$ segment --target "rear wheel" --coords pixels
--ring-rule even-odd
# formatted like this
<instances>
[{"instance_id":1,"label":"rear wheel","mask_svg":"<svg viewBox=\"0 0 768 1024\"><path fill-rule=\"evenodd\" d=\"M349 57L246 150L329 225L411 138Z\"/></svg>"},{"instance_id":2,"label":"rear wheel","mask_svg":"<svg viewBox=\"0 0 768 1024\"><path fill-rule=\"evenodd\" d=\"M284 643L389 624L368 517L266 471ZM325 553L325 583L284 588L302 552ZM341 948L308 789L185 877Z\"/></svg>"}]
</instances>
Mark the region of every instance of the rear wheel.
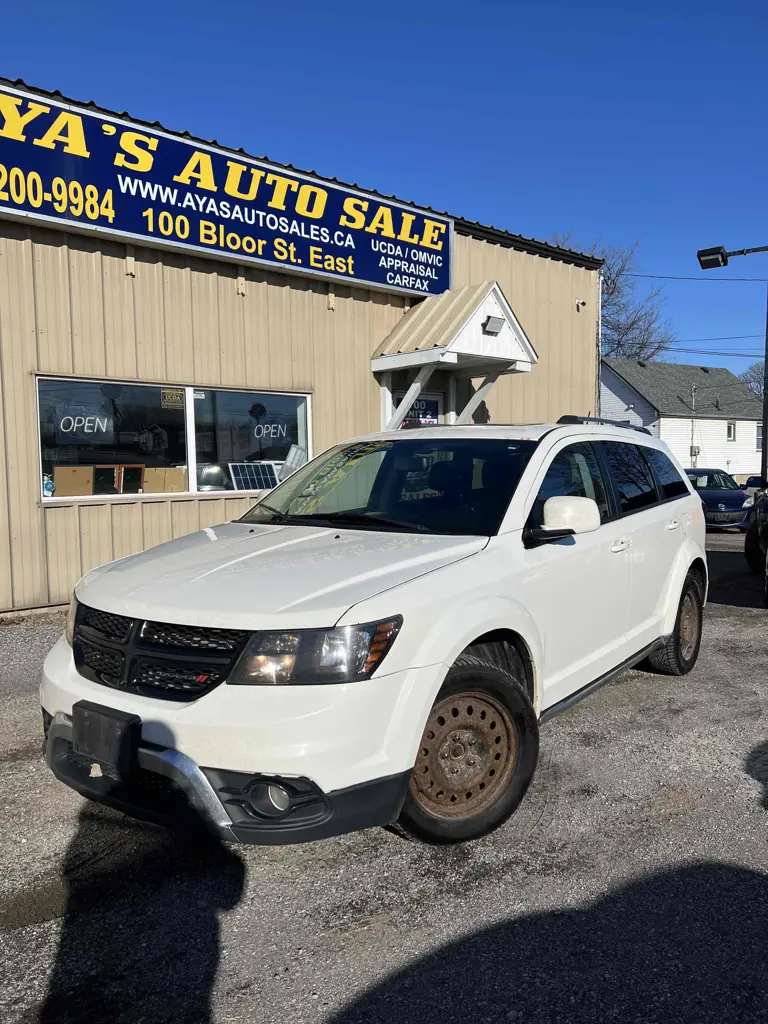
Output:
<instances>
[{"instance_id":1,"label":"rear wheel","mask_svg":"<svg viewBox=\"0 0 768 1024\"><path fill-rule=\"evenodd\" d=\"M703 605L701 584L697 576L689 572L686 577L681 596L674 631L669 636L664 638L664 645L650 655L648 659L653 670L659 673L671 675L684 675L691 671L696 663L701 643L703 616Z\"/></svg>"},{"instance_id":2,"label":"rear wheel","mask_svg":"<svg viewBox=\"0 0 768 1024\"><path fill-rule=\"evenodd\" d=\"M426 842L449 843L477 838L493 830L513 814L522 799L533 776L538 756L538 722L525 688L525 670L517 652L507 647L503 657L490 661L476 655L471 647L457 659L436 699L425 728L399 824L409 834Z\"/></svg>"},{"instance_id":3,"label":"rear wheel","mask_svg":"<svg viewBox=\"0 0 768 1024\"><path fill-rule=\"evenodd\" d=\"M766 553L762 548L760 541L760 534L759 527L757 522L752 522L747 529L745 536L745 547L744 552L746 560L752 572L759 575L765 571Z\"/></svg>"}]
</instances>

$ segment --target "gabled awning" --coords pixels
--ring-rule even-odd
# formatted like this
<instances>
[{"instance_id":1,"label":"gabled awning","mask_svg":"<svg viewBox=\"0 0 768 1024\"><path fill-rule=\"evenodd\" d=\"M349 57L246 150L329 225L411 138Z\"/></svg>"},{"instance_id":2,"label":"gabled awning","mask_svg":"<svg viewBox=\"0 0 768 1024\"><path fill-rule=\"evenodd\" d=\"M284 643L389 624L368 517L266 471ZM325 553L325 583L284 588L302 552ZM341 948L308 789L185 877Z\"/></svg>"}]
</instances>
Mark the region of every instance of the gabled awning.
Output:
<instances>
[{"instance_id":1,"label":"gabled awning","mask_svg":"<svg viewBox=\"0 0 768 1024\"><path fill-rule=\"evenodd\" d=\"M372 359L372 370L378 372L440 364L449 369L476 370L477 377L491 370L497 373L529 371L538 359L535 350L496 281L487 281L427 298L412 308L378 348Z\"/></svg>"},{"instance_id":2,"label":"gabled awning","mask_svg":"<svg viewBox=\"0 0 768 1024\"><path fill-rule=\"evenodd\" d=\"M496 281L487 281L428 298L411 309L381 344L372 358L372 372L388 376L392 371L408 369L417 371L404 398L388 418L387 429L398 429L435 369L446 369L459 376L485 379L456 418L457 423L469 422L472 415L502 374L530 371L537 360L536 352Z\"/></svg>"}]
</instances>

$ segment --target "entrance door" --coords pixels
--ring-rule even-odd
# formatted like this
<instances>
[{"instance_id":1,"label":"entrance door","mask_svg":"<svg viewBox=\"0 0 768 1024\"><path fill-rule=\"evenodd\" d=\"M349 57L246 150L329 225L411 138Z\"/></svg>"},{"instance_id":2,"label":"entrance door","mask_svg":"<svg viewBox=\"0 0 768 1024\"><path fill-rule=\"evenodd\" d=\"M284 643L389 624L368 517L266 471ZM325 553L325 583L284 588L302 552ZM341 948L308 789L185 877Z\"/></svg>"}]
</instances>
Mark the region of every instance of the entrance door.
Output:
<instances>
[{"instance_id":1,"label":"entrance door","mask_svg":"<svg viewBox=\"0 0 768 1024\"><path fill-rule=\"evenodd\" d=\"M402 424L400 429L409 429L429 425L444 423L444 397L442 393L434 392L422 392L409 409ZM405 391L394 393L393 398L395 409L405 397Z\"/></svg>"}]
</instances>

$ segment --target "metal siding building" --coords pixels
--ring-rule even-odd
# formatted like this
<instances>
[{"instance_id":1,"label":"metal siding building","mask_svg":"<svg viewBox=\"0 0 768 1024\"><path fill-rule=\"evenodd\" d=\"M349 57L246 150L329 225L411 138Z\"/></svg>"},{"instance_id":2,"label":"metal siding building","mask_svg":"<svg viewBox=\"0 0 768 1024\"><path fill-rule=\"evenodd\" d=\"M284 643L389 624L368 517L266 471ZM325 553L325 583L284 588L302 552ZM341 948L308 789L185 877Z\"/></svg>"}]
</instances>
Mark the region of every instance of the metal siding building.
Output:
<instances>
[{"instance_id":1,"label":"metal siding building","mask_svg":"<svg viewBox=\"0 0 768 1024\"><path fill-rule=\"evenodd\" d=\"M382 428L382 385L370 366L373 354L418 299L383 291L116 241L107 235L68 233L4 217L0 211L0 612L68 602L75 581L95 566L243 514L252 502L254 492L186 490L180 493L90 494L80 497L46 497L41 485L40 381L145 383L178 388L227 389L301 396L306 408L306 444L311 458L339 440ZM596 347L599 298L599 261L464 221L456 221L453 288L489 280L497 282L535 348L539 360L531 373L502 375L487 399L487 414L493 422L548 422L567 412L586 414L596 412ZM441 370L432 383L445 392L447 380ZM446 399L446 417L454 415Z\"/></svg>"}]
</instances>

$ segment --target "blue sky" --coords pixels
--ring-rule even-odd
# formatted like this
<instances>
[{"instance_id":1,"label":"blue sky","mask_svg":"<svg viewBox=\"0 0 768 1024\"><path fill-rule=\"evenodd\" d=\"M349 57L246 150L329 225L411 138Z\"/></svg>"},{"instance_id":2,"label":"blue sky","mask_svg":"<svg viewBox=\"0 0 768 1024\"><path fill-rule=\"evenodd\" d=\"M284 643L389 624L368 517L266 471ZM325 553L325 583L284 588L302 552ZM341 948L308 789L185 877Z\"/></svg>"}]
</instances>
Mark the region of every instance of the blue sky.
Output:
<instances>
[{"instance_id":1,"label":"blue sky","mask_svg":"<svg viewBox=\"0 0 768 1024\"><path fill-rule=\"evenodd\" d=\"M693 342L686 347L759 353L765 324L765 283L716 283L716 276L768 278L768 254L734 260L726 271L699 272L695 249L718 243L730 248L768 244L765 48L768 41L768 6L755 0L638 2L552 0L460 3L256 2L229 4L137 0L133 3L38 0L6 7L0 44L0 74L152 120L230 145L536 238L566 231L585 246L597 239L622 246L641 236L640 268L644 273L701 277L705 282L665 282L666 310L682 346L691 339L751 335L740 340ZM745 368L750 359L678 355L679 360Z\"/></svg>"}]
</instances>

